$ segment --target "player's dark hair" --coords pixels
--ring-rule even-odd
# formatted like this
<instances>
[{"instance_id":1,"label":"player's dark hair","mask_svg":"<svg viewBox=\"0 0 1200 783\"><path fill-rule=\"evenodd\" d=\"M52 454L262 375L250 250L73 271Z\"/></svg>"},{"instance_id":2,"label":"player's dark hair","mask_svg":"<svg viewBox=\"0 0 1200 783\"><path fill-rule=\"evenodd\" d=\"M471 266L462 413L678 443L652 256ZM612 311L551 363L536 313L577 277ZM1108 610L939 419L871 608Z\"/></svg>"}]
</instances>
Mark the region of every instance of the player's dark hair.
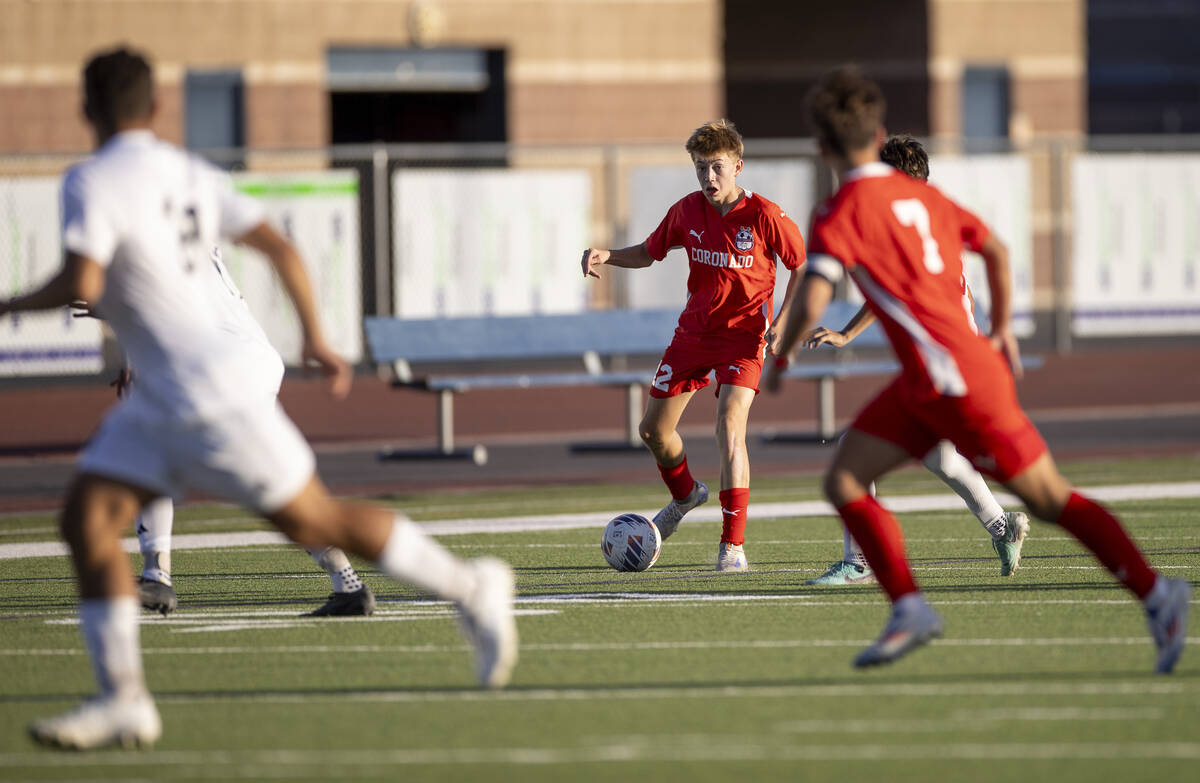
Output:
<instances>
[{"instance_id":1,"label":"player's dark hair","mask_svg":"<svg viewBox=\"0 0 1200 783\"><path fill-rule=\"evenodd\" d=\"M141 54L127 47L120 47L99 53L90 58L83 71L85 110L90 120L98 126L113 131L125 123L145 120L151 116L154 100L153 74L149 61Z\"/></svg>"},{"instance_id":2,"label":"player's dark hair","mask_svg":"<svg viewBox=\"0 0 1200 783\"><path fill-rule=\"evenodd\" d=\"M739 159L743 158L744 148L742 136L737 130L733 123L726 119L721 119L716 121L707 123L694 131L685 144L686 151L692 156L713 157L725 152L733 154L735 158Z\"/></svg>"},{"instance_id":3,"label":"player's dark hair","mask_svg":"<svg viewBox=\"0 0 1200 783\"><path fill-rule=\"evenodd\" d=\"M808 96L808 111L815 135L833 151L843 156L854 150L862 149L870 144L878 128L882 127L886 106L884 98L878 85L853 68L842 68L829 74L811 90Z\"/></svg>"},{"instance_id":4,"label":"player's dark hair","mask_svg":"<svg viewBox=\"0 0 1200 783\"><path fill-rule=\"evenodd\" d=\"M929 176L929 162L928 155L921 143L911 136L905 134L890 136L880 150L880 159L884 162L913 178L923 181L927 180Z\"/></svg>"}]
</instances>

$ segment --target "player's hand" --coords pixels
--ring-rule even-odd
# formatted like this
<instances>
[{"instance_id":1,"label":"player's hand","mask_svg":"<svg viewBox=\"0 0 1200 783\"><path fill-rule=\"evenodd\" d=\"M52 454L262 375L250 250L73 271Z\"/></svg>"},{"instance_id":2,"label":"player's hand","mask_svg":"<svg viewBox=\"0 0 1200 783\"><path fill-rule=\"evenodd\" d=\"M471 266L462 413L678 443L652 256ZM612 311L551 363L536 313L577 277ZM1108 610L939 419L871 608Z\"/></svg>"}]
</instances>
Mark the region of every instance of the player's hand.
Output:
<instances>
[{"instance_id":1,"label":"player's hand","mask_svg":"<svg viewBox=\"0 0 1200 783\"><path fill-rule=\"evenodd\" d=\"M785 356L776 356L767 362L761 381L762 386L764 390L772 394L778 394L782 387L782 375L788 366L788 358Z\"/></svg>"},{"instance_id":2,"label":"player's hand","mask_svg":"<svg viewBox=\"0 0 1200 783\"><path fill-rule=\"evenodd\" d=\"M819 346L823 344L828 344L834 347L842 347L847 343L847 339L842 332L831 330L825 327L818 327L803 337L802 342L805 346L811 349Z\"/></svg>"},{"instance_id":3,"label":"player's hand","mask_svg":"<svg viewBox=\"0 0 1200 783\"><path fill-rule=\"evenodd\" d=\"M1017 341L1010 328L1005 328L992 334L990 338L992 345L1004 357L1011 369L1015 378L1023 378L1023 367L1021 361Z\"/></svg>"},{"instance_id":4,"label":"player's hand","mask_svg":"<svg viewBox=\"0 0 1200 783\"><path fill-rule=\"evenodd\" d=\"M302 350L302 359L305 365L318 367L326 377L330 378L330 392L336 399L343 399L349 394L353 378L352 368L343 358L323 343L306 343Z\"/></svg>"},{"instance_id":5,"label":"player's hand","mask_svg":"<svg viewBox=\"0 0 1200 783\"><path fill-rule=\"evenodd\" d=\"M596 267L600 266L607 262L611 254L609 250L589 248L583 252L581 263L583 276L588 277L594 277L598 279L602 276L596 271Z\"/></svg>"}]
</instances>

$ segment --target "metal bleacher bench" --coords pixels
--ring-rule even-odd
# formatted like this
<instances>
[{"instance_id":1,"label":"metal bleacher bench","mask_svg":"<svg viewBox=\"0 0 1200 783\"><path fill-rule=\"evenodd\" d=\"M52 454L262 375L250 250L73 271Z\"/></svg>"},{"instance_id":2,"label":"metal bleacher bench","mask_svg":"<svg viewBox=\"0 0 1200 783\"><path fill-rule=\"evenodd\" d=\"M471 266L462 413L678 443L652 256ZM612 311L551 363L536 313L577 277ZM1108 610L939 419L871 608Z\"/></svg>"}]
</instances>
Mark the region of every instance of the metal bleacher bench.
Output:
<instances>
[{"instance_id":1,"label":"metal bleacher bench","mask_svg":"<svg viewBox=\"0 0 1200 783\"><path fill-rule=\"evenodd\" d=\"M454 444L453 395L480 389L604 386L625 387L625 438L619 448L642 447L638 430L643 408L643 391L652 381L653 369L606 369L602 357L659 357L672 338L679 310L613 310L560 315L469 317L414 319L367 316L363 326L372 360L394 368L394 385L438 394L437 445L432 449L383 449L380 459L468 458L481 465L487 461L487 450L481 444L461 449ZM818 385L818 433L807 438L827 439L834 436L834 380L851 376L893 372L899 367L892 359L858 361L849 349L820 352L836 358L829 360L796 362L784 377L814 380ZM832 302L823 319L824 324L840 329L857 309L856 304ZM576 371L550 371L528 368L512 372L514 365L577 359L583 367ZM874 324L854 341L853 347L883 346L883 332ZM450 366L451 371L415 374L412 365ZM485 363L503 366L501 370L478 368ZM463 365L463 373L455 372L455 365Z\"/></svg>"}]
</instances>

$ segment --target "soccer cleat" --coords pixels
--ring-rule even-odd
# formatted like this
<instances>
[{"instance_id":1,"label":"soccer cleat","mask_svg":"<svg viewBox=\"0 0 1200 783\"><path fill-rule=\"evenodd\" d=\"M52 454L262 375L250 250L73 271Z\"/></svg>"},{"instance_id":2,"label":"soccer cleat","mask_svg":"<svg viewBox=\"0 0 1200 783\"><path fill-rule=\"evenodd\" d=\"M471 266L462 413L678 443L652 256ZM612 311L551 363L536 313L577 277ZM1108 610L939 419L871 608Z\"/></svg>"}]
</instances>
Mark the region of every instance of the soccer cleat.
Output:
<instances>
[{"instance_id":1,"label":"soccer cleat","mask_svg":"<svg viewBox=\"0 0 1200 783\"><path fill-rule=\"evenodd\" d=\"M1147 622L1158 651L1155 672L1163 674L1170 673L1181 654L1186 640L1187 620L1191 590L1190 582L1180 579L1166 579L1166 595L1154 609L1147 607Z\"/></svg>"},{"instance_id":2,"label":"soccer cleat","mask_svg":"<svg viewBox=\"0 0 1200 783\"><path fill-rule=\"evenodd\" d=\"M139 581L138 589L141 605L146 609L159 612L165 617L177 608L177 596L172 586L161 582L141 577Z\"/></svg>"},{"instance_id":3,"label":"soccer cleat","mask_svg":"<svg viewBox=\"0 0 1200 783\"><path fill-rule=\"evenodd\" d=\"M75 750L90 750L116 745L127 749L151 747L160 737L162 729L160 716L151 697L147 694L131 699L120 699L110 696L96 697L61 715L36 721L29 726L29 735L37 742L44 745Z\"/></svg>"},{"instance_id":4,"label":"soccer cleat","mask_svg":"<svg viewBox=\"0 0 1200 783\"><path fill-rule=\"evenodd\" d=\"M500 688L507 684L518 657L518 636L513 610L515 586L512 570L506 563L494 558L481 558L470 563L476 575L476 586L471 596L459 605L460 621L465 634L475 649L476 675L481 686L487 688Z\"/></svg>"},{"instance_id":5,"label":"soccer cleat","mask_svg":"<svg viewBox=\"0 0 1200 783\"><path fill-rule=\"evenodd\" d=\"M327 601L320 607L305 615L314 617L337 616L370 616L374 611L376 604L375 598L368 586L364 585L359 590L345 593L332 592Z\"/></svg>"},{"instance_id":6,"label":"soccer cleat","mask_svg":"<svg viewBox=\"0 0 1200 783\"><path fill-rule=\"evenodd\" d=\"M661 538L664 541L676 531L683 516L690 511L708 500L709 494L708 488L703 482L695 481L694 487L687 497L681 501L672 500L654 517L653 521L659 530Z\"/></svg>"},{"instance_id":7,"label":"soccer cleat","mask_svg":"<svg viewBox=\"0 0 1200 783\"><path fill-rule=\"evenodd\" d=\"M1021 512L1006 512L1006 528L1005 533L1001 538L992 538L992 546L1000 559L1002 576L1010 576L1019 566L1022 546L1030 528L1028 515Z\"/></svg>"},{"instance_id":8,"label":"soccer cleat","mask_svg":"<svg viewBox=\"0 0 1200 783\"><path fill-rule=\"evenodd\" d=\"M877 583L877 579L869 566L842 560L831 564L823 574L806 582L806 585L832 586L839 585L872 584Z\"/></svg>"},{"instance_id":9,"label":"soccer cleat","mask_svg":"<svg viewBox=\"0 0 1200 783\"><path fill-rule=\"evenodd\" d=\"M716 564L716 570L722 572L744 572L749 570L748 562L743 550L743 546L730 544L721 541Z\"/></svg>"},{"instance_id":10,"label":"soccer cleat","mask_svg":"<svg viewBox=\"0 0 1200 783\"><path fill-rule=\"evenodd\" d=\"M903 597L893 605L892 615L878 640L863 650L854 660L854 666L861 668L892 662L931 640L942 635L943 623L941 618L918 592Z\"/></svg>"}]
</instances>

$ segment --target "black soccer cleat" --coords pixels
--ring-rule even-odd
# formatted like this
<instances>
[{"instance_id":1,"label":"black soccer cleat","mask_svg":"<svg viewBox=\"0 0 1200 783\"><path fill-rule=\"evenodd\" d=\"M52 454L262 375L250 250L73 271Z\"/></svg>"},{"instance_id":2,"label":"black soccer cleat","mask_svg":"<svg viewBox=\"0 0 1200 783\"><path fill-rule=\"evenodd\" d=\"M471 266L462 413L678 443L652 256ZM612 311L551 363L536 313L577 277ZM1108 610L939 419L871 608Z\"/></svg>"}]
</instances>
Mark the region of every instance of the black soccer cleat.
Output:
<instances>
[{"instance_id":1,"label":"black soccer cleat","mask_svg":"<svg viewBox=\"0 0 1200 783\"><path fill-rule=\"evenodd\" d=\"M359 590L347 593L332 593L324 605L305 615L315 617L338 616L370 616L374 611L376 603L373 594L367 586L363 585Z\"/></svg>"},{"instance_id":2,"label":"black soccer cleat","mask_svg":"<svg viewBox=\"0 0 1200 783\"><path fill-rule=\"evenodd\" d=\"M159 612L165 617L177 608L177 596L171 585L141 577L139 581L139 595L142 606L148 610Z\"/></svg>"}]
</instances>

